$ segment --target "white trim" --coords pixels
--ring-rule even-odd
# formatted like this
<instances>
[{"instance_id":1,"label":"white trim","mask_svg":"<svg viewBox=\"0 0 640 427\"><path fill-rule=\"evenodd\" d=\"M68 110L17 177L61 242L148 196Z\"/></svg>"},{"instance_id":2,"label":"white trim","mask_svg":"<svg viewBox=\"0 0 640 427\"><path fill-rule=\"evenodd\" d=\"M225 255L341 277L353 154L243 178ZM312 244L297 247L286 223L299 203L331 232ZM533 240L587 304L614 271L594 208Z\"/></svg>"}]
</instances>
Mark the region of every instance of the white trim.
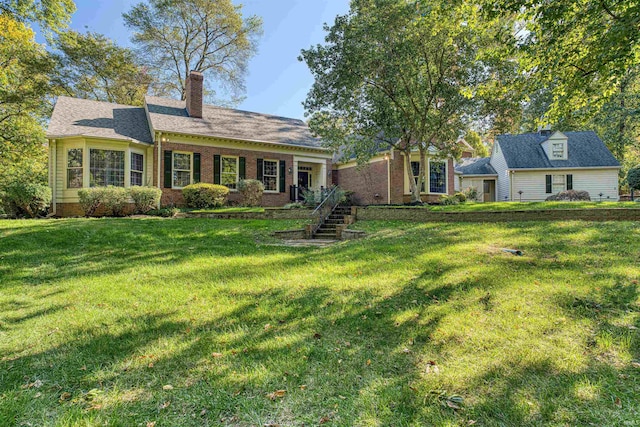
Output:
<instances>
[{"instance_id":1,"label":"white trim","mask_svg":"<svg viewBox=\"0 0 640 427\"><path fill-rule=\"evenodd\" d=\"M176 151L172 151L171 162L171 189L182 189L185 187L178 187L174 185L174 174L175 170L183 172L187 170L181 169L176 169L174 159L175 154L188 154L190 157L190 171L189 169L190 174L189 185L193 184L193 161L194 159L193 152L180 151L174 150Z\"/></svg>"},{"instance_id":2,"label":"white trim","mask_svg":"<svg viewBox=\"0 0 640 427\"><path fill-rule=\"evenodd\" d=\"M265 162L272 162L276 164L276 190L266 190L265 188L264 193L274 194L279 193L280 193L280 165L279 160L275 159L262 159L263 161L263 184L264 186L265 168ZM268 175L271 176L273 175Z\"/></svg>"},{"instance_id":3,"label":"white trim","mask_svg":"<svg viewBox=\"0 0 640 427\"><path fill-rule=\"evenodd\" d=\"M551 171L549 172L560 170L600 170L617 169L621 169L621 166L604 166L582 167L565 167L560 166L552 168L507 168L508 171L512 171L514 173L518 171Z\"/></svg>"}]
</instances>

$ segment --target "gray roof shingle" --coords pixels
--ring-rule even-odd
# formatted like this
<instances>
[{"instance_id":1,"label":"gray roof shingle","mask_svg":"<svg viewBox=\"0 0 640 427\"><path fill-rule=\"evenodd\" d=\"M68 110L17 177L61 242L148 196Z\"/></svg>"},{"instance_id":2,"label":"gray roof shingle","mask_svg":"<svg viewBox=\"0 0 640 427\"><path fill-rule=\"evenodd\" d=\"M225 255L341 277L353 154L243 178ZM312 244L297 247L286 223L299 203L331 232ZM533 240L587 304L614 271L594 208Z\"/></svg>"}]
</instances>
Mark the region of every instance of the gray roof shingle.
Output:
<instances>
[{"instance_id":1,"label":"gray roof shingle","mask_svg":"<svg viewBox=\"0 0 640 427\"><path fill-rule=\"evenodd\" d=\"M490 157L486 157L482 158L465 158L461 159L461 163L455 166L455 172L460 173L464 175L497 175L497 173L490 163Z\"/></svg>"},{"instance_id":2,"label":"gray roof shingle","mask_svg":"<svg viewBox=\"0 0 640 427\"><path fill-rule=\"evenodd\" d=\"M47 131L47 137L80 136L103 137L131 141L130 140L151 144L153 143L145 113L144 108L97 101L60 96L57 100Z\"/></svg>"},{"instance_id":3,"label":"gray roof shingle","mask_svg":"<svg viewBox=\"0 0 640 427\"><path fill-rule=\"evenodd\" d=\"M509 169L528 168L537 168L541 169L554 168L599 167L619 167L619 163L607 148L601 139L592 131L583 131L579 132L562 132L568 139L568 160L549 160L541 144L551 136L538 133L530 133L518 135L499 135L497 139L506 161Z\"/></svg>"},{"instance_id":4,"label":"gray roof shingle","mask_svg":"<svg viewBox=\"0 0 640 427\"><path fill-rule=\"evenodd\" d=\"M185 107L185 102L164 98L148 96L145 99L153 128L160 131L193 134L214 137L235 139L277 144L282 144L312 148L322 148L320 139L313 137L307 125L300 120L251 112L208 105L203 106L203 119L189 117Z\"/></svg>"}]
</instances>

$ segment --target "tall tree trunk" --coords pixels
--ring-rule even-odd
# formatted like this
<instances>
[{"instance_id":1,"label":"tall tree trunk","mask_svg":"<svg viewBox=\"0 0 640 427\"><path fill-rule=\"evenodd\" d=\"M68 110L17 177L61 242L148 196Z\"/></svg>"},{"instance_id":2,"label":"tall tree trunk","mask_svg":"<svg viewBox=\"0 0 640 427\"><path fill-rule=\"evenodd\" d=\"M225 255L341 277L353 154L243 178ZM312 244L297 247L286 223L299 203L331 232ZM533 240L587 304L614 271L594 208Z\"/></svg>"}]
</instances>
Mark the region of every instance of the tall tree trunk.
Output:
<instances>
[{"instance_id":1,"label":"tall tree trunk","mask_svg":"<svg viewBox=\"0 0 640 427\"><path fill-rule=\"evenodd\" d=\"M405 169L409 180L409 184L411 196L411 201L412 203L420 201L420 193L419 188L416 184L413 174L411 166L411 149L407 149L403 151L405 162Z\"/></svg>"}]
</instances>

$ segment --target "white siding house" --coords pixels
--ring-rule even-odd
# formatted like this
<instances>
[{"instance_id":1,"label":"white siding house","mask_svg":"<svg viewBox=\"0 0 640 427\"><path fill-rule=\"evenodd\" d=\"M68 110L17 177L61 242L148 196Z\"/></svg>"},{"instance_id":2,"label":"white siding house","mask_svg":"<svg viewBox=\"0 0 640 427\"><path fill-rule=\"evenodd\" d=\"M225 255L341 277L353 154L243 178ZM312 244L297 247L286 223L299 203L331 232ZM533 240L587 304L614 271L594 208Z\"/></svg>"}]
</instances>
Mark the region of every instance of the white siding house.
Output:
<instances>
[{"instance_id":1,"label":"white siding house","mask_svg":"<svg viewBox=\"0 0 640 427\"><path fill-rule=\"evenodd\" d=\"M618 201L618 175L620 164L594 132L547 132L516 135L500 135L494 144L490 158L479 159L456 166L456 172L462 176L461 182L463 187L468 183L476 186L480 179L496 179L497 201L542 201L554 194L570 189L587 191L593 201ZM488 161L491 169L480 167Z\"/></svg>"}]
</instances>

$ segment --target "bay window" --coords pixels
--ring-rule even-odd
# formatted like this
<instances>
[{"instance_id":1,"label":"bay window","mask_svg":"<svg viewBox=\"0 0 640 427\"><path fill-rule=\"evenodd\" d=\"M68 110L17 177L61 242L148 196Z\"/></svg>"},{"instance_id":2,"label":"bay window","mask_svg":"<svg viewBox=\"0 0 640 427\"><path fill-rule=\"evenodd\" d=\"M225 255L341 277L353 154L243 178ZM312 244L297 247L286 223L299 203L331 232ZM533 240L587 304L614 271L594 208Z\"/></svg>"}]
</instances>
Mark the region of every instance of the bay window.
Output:
<instances>
[{"instance_id":1,"label":"bay window","mask_svg":"<svg viewBox=\"0 0 640 427\"><path fill-rule=\"evenodd\" d=\"M93 187L110 185L115 186L124 187L125 169L125 151L93 149L90 149L90 186Z\"/></svg>"},{"instance_id":2,"label":"bay window","mask_svg":"<svg viewBox=\"0 0 640 427\"><path fill-rule=\"evenodd\" d=\"M67 188L83 188L83 148L75 148L67 150Z\"/></svg>"}]
</instances>

